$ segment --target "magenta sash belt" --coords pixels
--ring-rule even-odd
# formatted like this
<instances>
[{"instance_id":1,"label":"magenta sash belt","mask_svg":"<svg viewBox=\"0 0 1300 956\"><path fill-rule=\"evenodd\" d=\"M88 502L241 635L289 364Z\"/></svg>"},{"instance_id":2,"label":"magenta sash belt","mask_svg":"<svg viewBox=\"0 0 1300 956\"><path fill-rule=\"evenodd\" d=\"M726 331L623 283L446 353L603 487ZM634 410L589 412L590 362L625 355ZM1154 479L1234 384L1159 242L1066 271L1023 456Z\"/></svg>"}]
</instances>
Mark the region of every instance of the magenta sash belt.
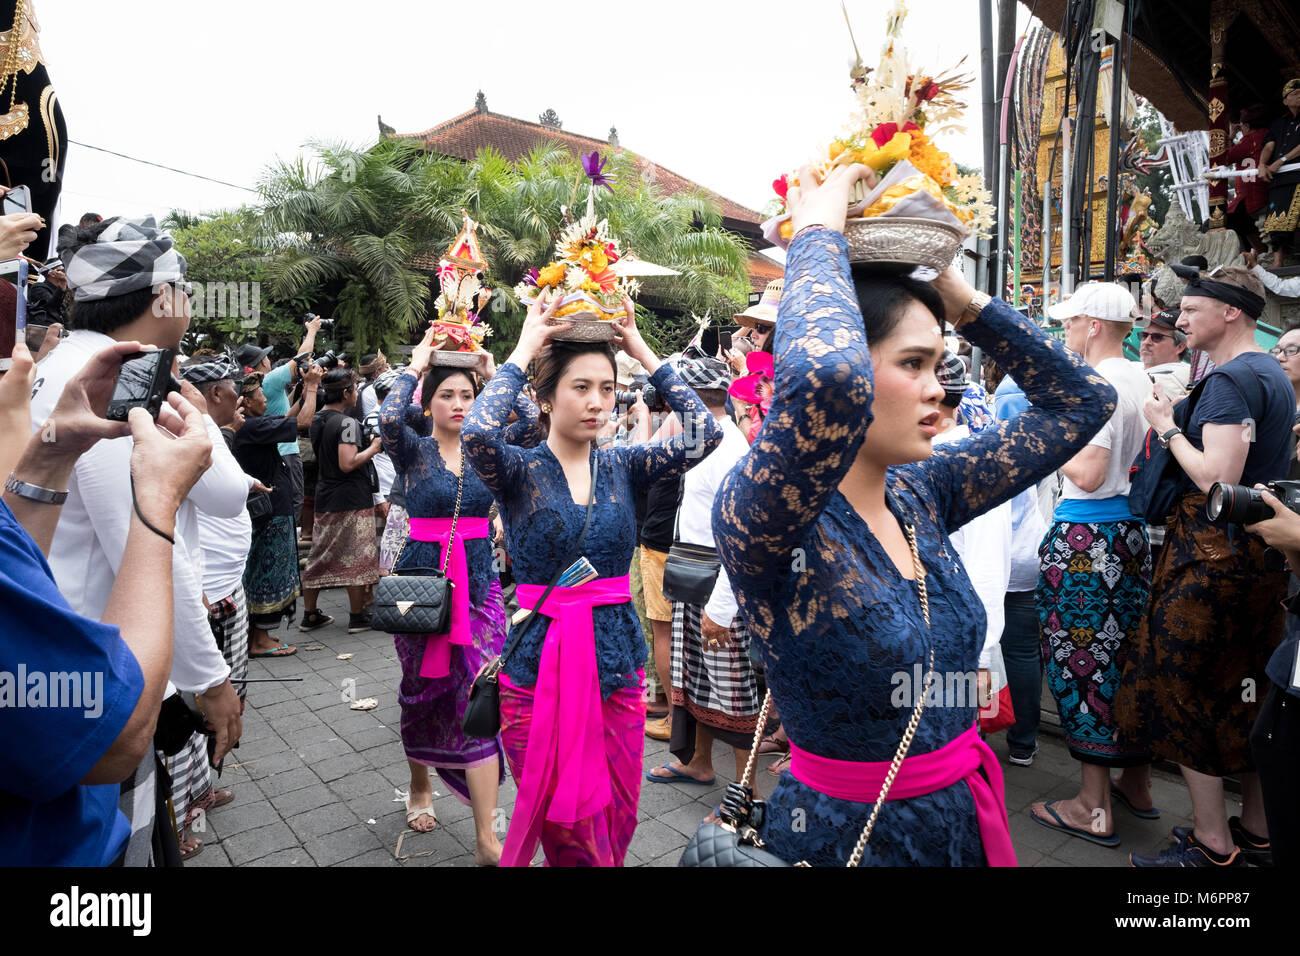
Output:
<instances>
[{"instance_id":1,"label":"magenta sash belt","mask_svg":"<svg viewBox=\"0 0 1300 956\"><path fill-rule=\"evenodd\" d=\"M938 750L905 757L886 800L905 799L930 794L964 779L974 799L977 820L987 861L990 866L1017 866L1005 806L1003 776L996 756L980 737L976 727L972 727ZM790 771L794 777L818 792L840 799L864 803L875 803L892 762L864 762L839 760L816 755L802 749L792 743Z\"/></svg>"},{"instance_id":2,"label":"magenta sash belt","mask_svg":"<svg viewBox=\"0 0 1300 956\"><path fill-rule=\"evenodd\" d=\"M429 636L421 663L420 675L429 678L447 677L450 672L451 644L468 645L472 643L469 618L470 600L468 581L468 571L464 541L471 538L480 539L489 537L489 520L484 517L463 517L457 518L455 537L451 544L450 556L446 558L446 573L451 582L451 609L448 632ZM410 540L439 543L445 556L452 525L452 518L443 517L433 518L410 517Z\"/></svg>"},{"instance_id":3,"label":"magenta sash belt","mask_svg":"<svg viewBox=\"0 0 1300 956\"><path fill-rule=\"evenodd\" d=\"M631 600L629 575L597 579L576 587L554 587L539 613L551 618L542 646L522 776L500 866L528 866L545 821L570 826L610 805L611 787L607 760L592 614L596 606L620 604ZM516 595L521 608L532 609L546 590L544 585L517 584Z\"/></svg>"}]
</instances>

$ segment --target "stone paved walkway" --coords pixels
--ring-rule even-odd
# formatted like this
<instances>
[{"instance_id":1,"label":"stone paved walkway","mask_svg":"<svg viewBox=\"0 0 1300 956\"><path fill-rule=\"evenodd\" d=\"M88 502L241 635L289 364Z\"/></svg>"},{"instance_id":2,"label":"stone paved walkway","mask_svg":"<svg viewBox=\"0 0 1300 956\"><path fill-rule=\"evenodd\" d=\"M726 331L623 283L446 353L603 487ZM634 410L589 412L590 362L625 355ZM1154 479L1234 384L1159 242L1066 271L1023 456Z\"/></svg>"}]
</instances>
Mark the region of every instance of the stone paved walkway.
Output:
<instances>
[{"instance_id":1,"label":"stone paved walkway","mask_svg":"<svg viewBox=\"0 0 1300 956\"><path fill-rule=\"evenodd\" d=\"M320 606L336 622L313 633L286 636L300 649L294 658L252 661L249 677L303 676L302 683L251 684L242 744L228 759L219 785L234 790L236 801L209 814L200 837L206 846L190 866L473 866L474 829L470 811L434 780L439 827L428 835L409 832L396 790L408 787L409 775L399 736L399 707L396 696L400 673L391 636L378 632L347 635L344 591L324 592ZM1035 825L1026 810L1033 801L1074 795L1078 785L1077 766L1058 737L1043 735L1039 757L1029 769L1006 764L1004 734L990 740L1004 763L1011 832L1021 866L1125 866L1129 850L1143 851L1168 845L1170 825L1190 823L1190 802L1179 778L1155 771L1153 799L1164 812L1160 821L1142 821L1118 807L1116 825L1124 844L1111 850ZM717 746L713 757L719 781L711 788L679 783L642 785L638 828L629 852L628 865L675 866L690 835L717 802L735 766L728 747ZM355 681L353 698L377 697L379 707L368 712L352 711L342 689L344 681ZM645 767L651 768L672 759L665 743L646 739ZM764 771L774 758L760 758L759 794L769 794L777 779ZM517 791L508 776L500 793L501 806L509 814ZM405 832L402 861L394 857L399 837ZM306 650L315 641L324 648Z\"/></svg>"}]
</instances>

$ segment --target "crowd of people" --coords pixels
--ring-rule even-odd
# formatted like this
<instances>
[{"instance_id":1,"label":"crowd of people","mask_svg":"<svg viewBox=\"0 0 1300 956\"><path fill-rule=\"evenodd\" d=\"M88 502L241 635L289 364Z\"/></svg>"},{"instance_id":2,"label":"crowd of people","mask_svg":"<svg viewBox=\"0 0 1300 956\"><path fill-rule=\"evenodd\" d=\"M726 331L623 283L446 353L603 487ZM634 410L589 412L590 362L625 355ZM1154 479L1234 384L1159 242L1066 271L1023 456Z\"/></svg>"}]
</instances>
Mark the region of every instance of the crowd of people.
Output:
<instances>
[{"instance_id":1,"label":"crowd of people","mask_svg":"<svg viewBox=\"0 0 1300 956\"><path fill-rule=\"evenodd\" d=\"M726 343L698 341L665 361L646 344L628 300L608 342L569 341L555 299L539 294L505 363L480 350L475 367L441 363L432 328L396 368L379 352L355 364L317 353L318 318L279 363L258 343L178 358L175 385L155 417L135 408L123 423L105 417L121 361L147 347L179 350L191 318L184 260L154 220L88 219L59 231L59 266L48 271L45 307L72 331L33 354L20 342L0 383L0 472L9 477L0 514L0 663L8 673L102 676L102 694L15 707L0 686L0 863L167 866L202 851L189 822L235 798L213 775L241 735L248 661L295 656L288 634L328 627L319 592L347 589L349 634L371 629L379 580L438 568L452 582L446 632L394 635L412 830L437 827L431 769L473 811L479 865L577 865L622 866L633 836L642 788L668 782L713 785L715 741L731 748L739 781L766 755L779 782L763 809L740 821L730 796L707 817L786 862L820 865L1014 865L1000 763L984 736L1005 728L1011 766L1034 764L1044 676L1081 777L1078 793L1033 804L1036 823L1103 846L1118 846L1112 807L1155 821L1149 767L1160 758L1180 765L1196 816L1162 852L1129 856L1134 866L1269 865L1297 860L1297 617L1282 607L1289 589L1281 555L1300 568L1300 517L1268 490L1246 524L1232 502L1293 472L1300 391L1300 331L1286 332L1272 357L1254 343L1266 290L1249 268L1187 269L1181 306L1139 319L1140 363L1123 357L1138 305L1120 285L1090 282L1050 309L1063 341L951 270L926 283L851 263L843 233L849 190L872 171L841 165L822 178L807 168L786 197L794 231L785 270ZM490 681L499 691L499 732L483 736L466 723L470 699ZM503 842L494 825L507 771L519 789ZM4 254L19 252L36 230L16 221L0 223ZM674 759L644 771L645 736L667 740ZM1241 780L1242 816L1226 815L1224 777ZM991 360L973 367L957 336ZM1206 514L1225 499L1227 520Z\"/></svg>"}]
</instances>

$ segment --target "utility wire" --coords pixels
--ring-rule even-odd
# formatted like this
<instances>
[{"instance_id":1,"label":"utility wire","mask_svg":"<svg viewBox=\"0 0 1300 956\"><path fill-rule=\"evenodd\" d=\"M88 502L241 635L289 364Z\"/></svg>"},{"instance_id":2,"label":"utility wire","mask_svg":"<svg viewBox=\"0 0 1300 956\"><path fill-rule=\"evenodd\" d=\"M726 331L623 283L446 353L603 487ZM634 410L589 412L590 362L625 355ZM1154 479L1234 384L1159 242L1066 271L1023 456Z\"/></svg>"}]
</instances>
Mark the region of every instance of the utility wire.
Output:
<instances>
[{"instance_id":1,"label":"utility wire","mask_svg":"<svg viewBox=\"0 0 1300 956\"><path fill-rule=\"evenodd\" d=\"M106 153L139 163L156 167L183 175L208 181L250 192L257 193L255 189L250 188L157 163L130 156L116 151L68 139L69 144L76 145Z\"/></svg>"}]
</instances>

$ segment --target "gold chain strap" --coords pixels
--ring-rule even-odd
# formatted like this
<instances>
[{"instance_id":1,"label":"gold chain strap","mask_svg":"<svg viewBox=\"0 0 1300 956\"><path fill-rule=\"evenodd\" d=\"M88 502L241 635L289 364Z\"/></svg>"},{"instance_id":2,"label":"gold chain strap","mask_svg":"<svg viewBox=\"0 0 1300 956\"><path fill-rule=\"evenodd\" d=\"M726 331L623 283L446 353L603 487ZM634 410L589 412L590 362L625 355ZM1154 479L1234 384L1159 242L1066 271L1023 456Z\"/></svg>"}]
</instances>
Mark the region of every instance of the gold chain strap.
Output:
<instances>
[{"instance_id":1,"label":"gold chain strap","mask_svg":"<svg viewBox=\"0 0 1300 956\"><path fill-rule=\"evenodd\" d=\"M925 684L919 695L910 720L901 740L868 821L846 865L850 867L858 867L866 846L884 802L912 742L924 709L925 699L934 683L934 648L930 647ZM928 593L925 581L926 572L919 555L914 528L910 523L904 526L912 556L920 606L927 630L930 626ZM751 786L758 748L761 743L773 695L768 690L759 714L755 735L741 783L745 787Z\"/></svg>"},{"instance_id":2,"label":"gold chain strap","mask_svg":"<svg viewBox=\"0 0 1300 956\"><path fill-rule=\"evenodd\" d=\"M919 695L910 720L904 733L866 825L846 865L856 868L859 864L884 802L911 744L923 712L926 698L932 686L934 678L934 649L931 645L924 687ZM904 528L912 555L919 600L928 632L930 625L927 588L925 581L925 570L920 558L913 525L907 524Z\"/></svg>"},{"instance_id":3,"label":"gold chain strap","mask_svg":"<svg viewBox=\"0 0 1300 956\"><path fill-rule=\"evenodd\" d=\"M13 26L11 30L3 67L0 67L0 97L2 97L5 88L12 81L12 87L9 99L8 112L12 112L16 98L18 63L22 28L26 19L25 0L18 0L16 5Z\"/></svg>"},{"instance_id":4,"label":"gold chain strap","mask_svg":"<svg viewBox=\"0 0 1300 956\"><path fill-rule=\"evenodd\" d=\"M457 494L453 512L451 528L447 544L443 551L441 572L445 575L450 555L452 543L454 540L462 498L465 457L462 449L460 467L458 473L458 481ZM401 556L410 540L409 527L408 533L393 561L393 574L396 572Z\"/></svg>"}]
</instances>

